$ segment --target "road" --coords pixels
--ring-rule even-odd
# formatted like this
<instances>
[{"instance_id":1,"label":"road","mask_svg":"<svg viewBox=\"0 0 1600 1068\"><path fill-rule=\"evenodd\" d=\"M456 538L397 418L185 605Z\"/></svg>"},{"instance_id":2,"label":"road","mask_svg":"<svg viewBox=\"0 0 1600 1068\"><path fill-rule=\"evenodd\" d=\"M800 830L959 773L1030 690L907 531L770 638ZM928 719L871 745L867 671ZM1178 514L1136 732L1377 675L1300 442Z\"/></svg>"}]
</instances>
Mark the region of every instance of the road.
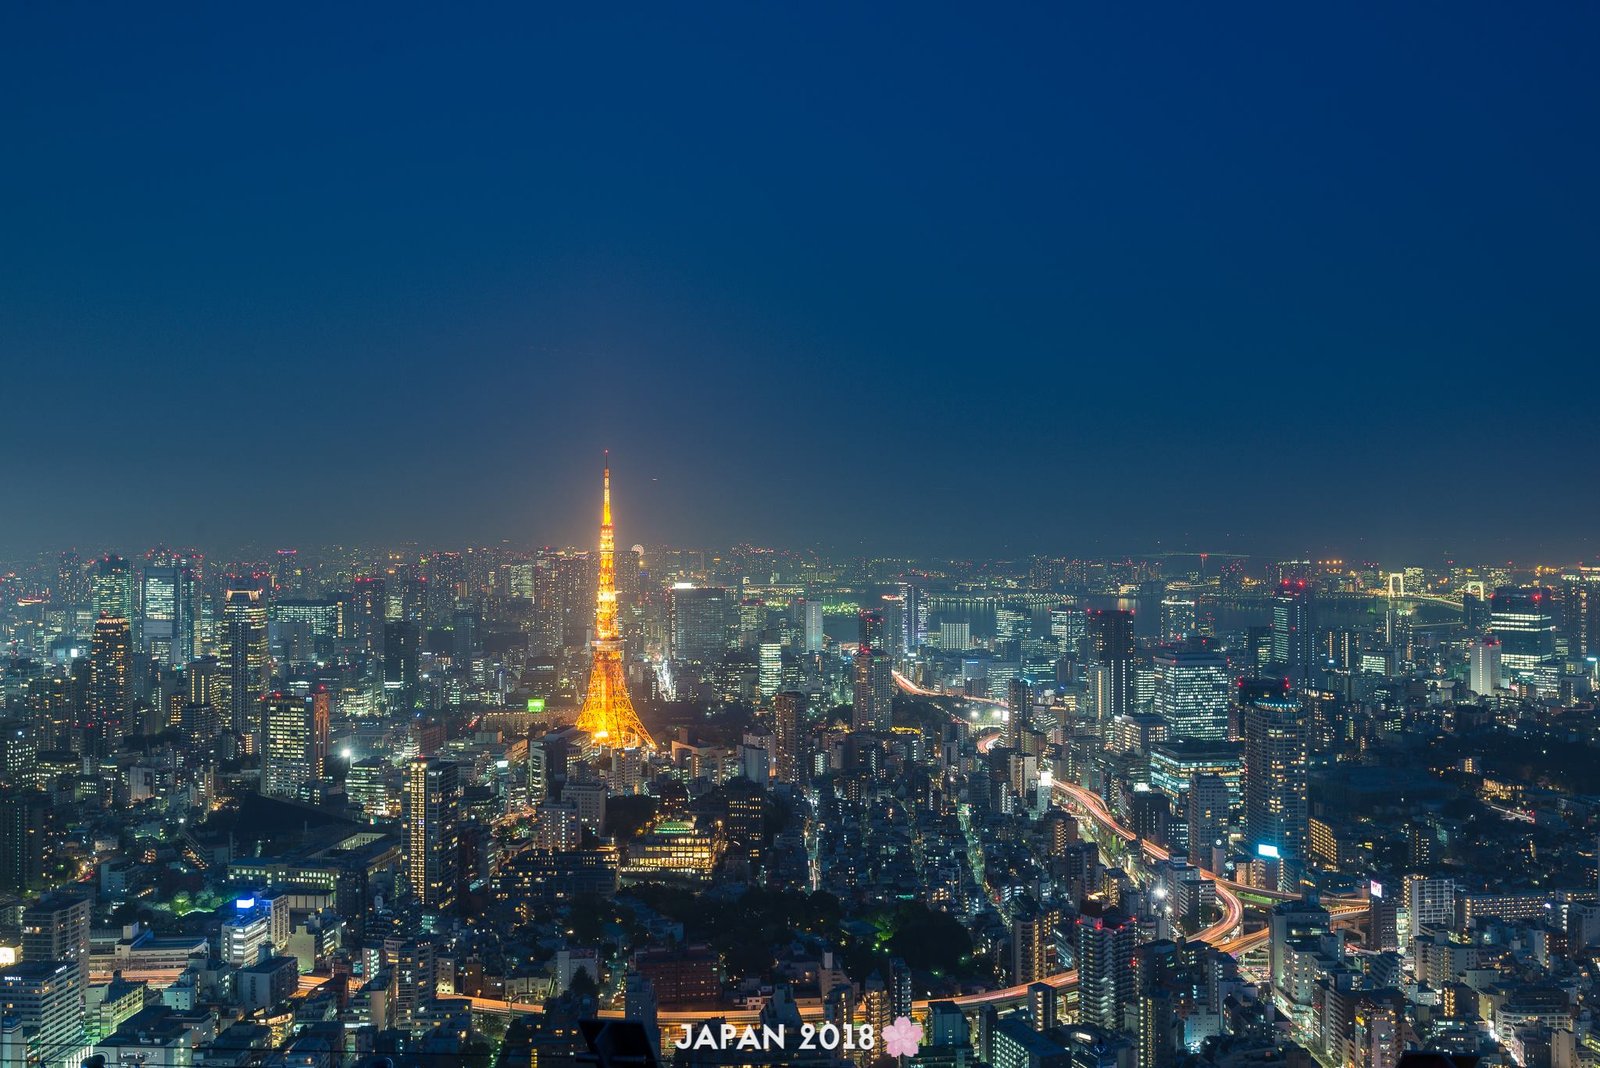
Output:
<instances>
[{"instance_id":1,"label":"road","mask_svg":"<svg viewBox=\"0 0 1600 1068\"><path fill-rule=\"evenodd\" d=\"M945 693L920 687L913 683L908 677L897 671L891 671L896 684L902 691L917 696L940 697L1003 708L1009 707L1005 701L989 698Z\"/></svg>"}]
</instances>

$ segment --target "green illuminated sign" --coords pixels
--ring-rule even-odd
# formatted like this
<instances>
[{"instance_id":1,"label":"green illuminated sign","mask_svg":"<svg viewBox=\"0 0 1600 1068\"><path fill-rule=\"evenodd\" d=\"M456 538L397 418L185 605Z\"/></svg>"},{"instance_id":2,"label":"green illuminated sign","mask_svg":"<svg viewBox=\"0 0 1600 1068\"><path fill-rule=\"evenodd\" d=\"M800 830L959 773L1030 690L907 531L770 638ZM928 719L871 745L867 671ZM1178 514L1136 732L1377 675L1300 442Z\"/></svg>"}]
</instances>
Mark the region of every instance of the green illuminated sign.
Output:
<instances>
[{"instance_id":1,"label":"green illuminated sign","mask_svg":"<svg viewBox=\"0 0 1600 1068\"><path fill-rule=\"evenodd\" d=\"M527 701L527 711L531 714L539 714L544 712L546 703L544 698L529 698Z\"/></svg>"}]
</instances>

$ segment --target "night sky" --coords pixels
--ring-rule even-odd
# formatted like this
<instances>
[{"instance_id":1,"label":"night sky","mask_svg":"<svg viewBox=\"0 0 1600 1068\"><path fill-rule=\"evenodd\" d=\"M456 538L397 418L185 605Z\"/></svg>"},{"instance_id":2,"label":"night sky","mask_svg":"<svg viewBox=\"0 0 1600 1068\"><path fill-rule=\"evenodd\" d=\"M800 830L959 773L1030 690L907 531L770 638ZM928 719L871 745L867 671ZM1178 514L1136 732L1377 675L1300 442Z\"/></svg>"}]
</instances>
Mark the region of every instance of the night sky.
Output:
<instances>
[{"instance_id":1,"label":"night sky","mask_svg":"<svg viewBox=\"0 0 1600 1068\"><path fill-rule=\"evenodd\" d=\"M1600 455L1595 432L1600 246L1600 6L1586 5L975 5L734 4L427 6L54 4L31 0L0 13L0 550L338 542L591 542L602 448L613 449L621 542L760 543L889 554L1133 553L1173 548L1567 560L1600 553Z\"/></svg>"}]
</instances>

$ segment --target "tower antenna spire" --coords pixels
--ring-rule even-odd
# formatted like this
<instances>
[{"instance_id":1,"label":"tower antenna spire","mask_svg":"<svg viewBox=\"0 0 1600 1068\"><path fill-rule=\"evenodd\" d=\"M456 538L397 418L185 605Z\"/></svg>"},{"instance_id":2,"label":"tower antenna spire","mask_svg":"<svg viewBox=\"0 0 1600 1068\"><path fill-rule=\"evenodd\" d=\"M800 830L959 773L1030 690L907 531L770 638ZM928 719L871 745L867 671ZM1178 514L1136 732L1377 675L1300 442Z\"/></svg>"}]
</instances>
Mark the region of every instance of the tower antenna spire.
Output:
<instances>
[{"instance_id":1,"label":"tower antenna spire","mask_svg":"<svg viewBox=\"0 0 1600 1068\"><path fill-rule=\"evenodd\" d=\"M575 726L587 733L596 744L613 748L654 747L654 742L635 711L626 687L622 661L622 645L617 619L617 603L615 583L615 543L611 509L609 449L604 452L602 514L601 518L596 589L597 593L592 665L586 694Z\"/></svg>"}]
</instances>

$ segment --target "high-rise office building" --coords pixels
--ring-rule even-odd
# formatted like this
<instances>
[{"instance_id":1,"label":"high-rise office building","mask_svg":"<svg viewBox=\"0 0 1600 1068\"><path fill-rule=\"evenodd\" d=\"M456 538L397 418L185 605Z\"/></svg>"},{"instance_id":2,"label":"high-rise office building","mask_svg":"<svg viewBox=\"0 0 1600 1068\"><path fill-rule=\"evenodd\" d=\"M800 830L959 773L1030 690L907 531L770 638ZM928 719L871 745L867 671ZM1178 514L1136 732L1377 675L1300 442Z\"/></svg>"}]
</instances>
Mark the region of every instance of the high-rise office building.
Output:
<instances>
[{"instance_id":1,"label":"high-rise office building","mask_svg":"<svg viewBox=\"0 0 1600 1068\"><path fill-rule=\"evenodd\" d=\"M586 553L574 553L547 549L540 552L535 559L533 576L534 606L532 645L534 652L543 655L553 655L568 646L581 644L592 616L593 596L593 564Z\"/></svg>"},{"instance_id":2,"label":"high-rise office building","mask_svg":"<svg viewBox=\"0 0 1600 1068\"><path fill-rule=\"evenodd\" d=\"M261 792L270 796L298 798L325 776L329 736L329 694L325 688L320 687L305 695L276 692L269 694L263 703L260 751L262 761Z\"/></svg>"},{"instance_id":3,"label":"high-rise office building","mask_svg":"<svg viewBox=\"0 0 1600 1068\"><path fill-rule=\"evenodd\" d=\"M1198 634L1198 616L1197 603L1193 598L1174 596L1162 599L1160 606L1160 639L1166 642L1181 642Z\"/></svg>"},{"instance_id":4,"label":"high-rise office building","mask_svg":"<svg viewBox=\"0 0 1600 1068\"><path fill-rule=\"evenodd\" d=\"M675 659L700 664L716 664L724 658L731 644L733 623L733 600L729 590L722 587L701 587L685 584L672 587L670 599L672 654Z\"/></svg>"},{"instance_id":5,"label":"high-rise office building","mask_svg":"<svg viewBox=\"0 0 1600 1068\"><path fill-rule=\"evenodd\" d=\"M1468 673L1468 688L1478 695L1489 695L1502 686L1501 644L1495 636L1487 636L1470 643L1468 647L1469 668Z\"/></svg>"},{"instance_id":6,"label":"high-rise office building","mask_svg":"<svg viewBox=\"0 0 1600 1068\"><path fill-rule=\"evenodd\" d=\"M1278 861L1285 889L1294 862L1304 860L1308 821L1307 762L1308 752L1308 718L1299 701L1291 697L1280 699L1260 698L1243 709L1243 766L1244 828L1247 849L1252 856Z\"/></svg>"},{"instance_id":7,"label":"high-rise office building","mask_svg":"<svg viewBox=\"0 0 1600 1068\"><path fill-rule=\"evenodd\" d=\"M1281 581L1271 601L1270 655L1274 671L1290 680L1293 688L1299 689L1313 684L1316 661L1314 652L1315 638L1313 615L1313 591L1304 579Z\"/></svg>"},{"instance_id":8,"label":"high-rise office building","mask_svg":"<svg viewBox=\"0 0 1600 1068\"><path fill-rule=\"evenodd\" d=\"M639 1022L644 1028L652 1049L661 1049L661 1039L659 1025L659 1004L654 985L648 977L630 969L626 974L624 982L624 1017L628 1020Z\"/></svg>"},{"instance_id":9,"label":"high-rise office building","mask_svg":"<svg viewBox=\"0 0 1600 1068\"><path fill-rule=\"evenodd\" d=\"M271 669L268 642L268 611L261 589L239 588L226 591L223 607L220 659L229 703L228 712L230 729L240 735L254 738L260 701L268 689Z\"/></svg>"},{"instance_id":10,"label":"high-rise office building","mask_svg":"<svg viewBox=\"0 0 1600 1068\"><path fill-rule=\"evenodd\" d=\"M879 603L877 610L882 620L882 632L877 644L889 657L891 662L903 656L904 638L904 604L898 595L885 595Z\"/></svg>"},{"instance_id":11,"label":"high-rise office building","mask_svg":"<svg viewBox=\"0 0 1600 1068\"><path fill-rule=\"evenodd\" d=\"M943 621L940 626L940 649L948 651L963 652L971 645L970 624L966 622L959 622Z\"/></svg>"},{"instance_id":12,"label":"high-rise office building","mask_svg":"<svg viewBox=\"0 0 1600 1068\"><path fill-rule=\"evenodd\" d=\"M886 635L885 618L881 611L863 609L858 612L859 646L875 649L886 649Z\"/></svg>"},{"instance_id":13,"label":"high-rise office building","mask_svg":"<svg viewBox=\"0 0 1600 1068\"><path fill-rule=\"evenodd\" d=\"M176 652L180 608L179 591L179 568L175 566L145 566L141 596L141 646L145 654L160 663L170 665L186 663L193 652L185 655Z\"/></svg>"},{"instance_id":14,"label":"high-rise office building","mask_svg":"<svg viewBox=\"0 0 1600 1068\"><path fill-rule=\"evenodd\" d=\"M179 725L187 732L205 737L221 729L222 721L221 708L228 698L220 659L208 656L191 661L185 668L184 679L186 689L184 703L178 714Z\"/></svg>"},{"instance_id":15,"label":"high-rise office building","mask_svg":"<svg viewBox=\"0 0 1600 1068\"><path fill-rule=\"evenodd\" d=\"M304 589L306 574L304 564L297 549L291 548L276 549L273 573L273 590L274 600L278 597L295 597L301 595Z\"/></svg>"},{"instance_id":16,"label":"high-rise office building","mask_svg":"<svg viewBox=\"0 0 1600 1068\"><path fill-rule=\"evenodd\" d=\"M420 700L420 677L421 639L419 627L415 622L407 620L394 620L383 624L383 665L382 680L386 700L390 707L406 710L415 708Z\"/></svg>"},{"instance_id":17,"label":"high-rise office building","mask_svg":"<svg viewBox=\"0 0 1600 1068\"><path fill-rule=\"evenodd\" d=\"M802 603L803 625L803 648L806 653L819 653L823 651L825 635L822 610L823 606L820 601L808 599Z\"/></svg>"},{"instance_id":18,"label":"high-rise office building","mask_svg":"<svg viewBox=\"0 0 1600 1068\"><path fill-rule=\"evenodd\" d=\"M1131 1003L1135 993L1133 957L1137 934L1137 924L1133 918L1114 911L1097 914L1095 910L1086 909L1075 923L1076 954L1079 976L1079 1018L1081 1022L1115 1032L1123 1030L1123 1007Z\"/></svg>"},{"instance_id":19,"label":"high-rise office building","mask_svg":"<svg viewBox=\"0 0 1600 1068\"><path fill-rule=\"evenodd\" d=\"M405 766L403 785L404 840L403 849L403 866L411 892L424 907L444 909L455 902L459 853L458 835L458 805L460 786L457 764L432 757L419 756Z\"/></svg>"},{"instance_id":20,"label":"high-rise office building","mask_svg":"<svg viewBox=\"0 0 1600 1068\"><path fill-rule=\"evenodd\" d=\"M120 556L106 555L95 563L92 580L93 605L96 616L108 616L131 621L135 619L135 605L133 572L127 560Z\"/></svg>"},{"instance_id":21,"label":"high-rise office building","mask_svg":"<svg viewBox=\"0 0 1600 1068\"><path fill-rule=\"evenodd\" d=\"M427 626L444 626L452 621L457 605L466 594L467 588L466 570L462 555L458 552L436 552L429 554L424 599L424 615Z\"/></svg>"},{"instance_id":22,"label":"high-rise office building","mask_svg":"<svg viewBox=\"0 0 1600 1068\"><path fill-rule=\"evenodd\" d=\"M1229 785L1221 775L1213 773L1197 773L1191 777L1189 788L1184 794L1188 843L1188 857L1191 864L1209 870L1215 870L1214 851L1220 847L1226 850L1231 822L1231 801Z\"/></svg>"},{"instance_id":23,"label":"high-rise office building","mask_svg":"<svg viewBox=\"0 0 1600 1068\"><path fill-rule=\"evenodd\" d=\"M1483 598L1472 592L1467 592L1462 594L1463 628L1469 635L1482 635L1489 627L1489 607Z\"/></svg>"},{"instance_id":24,"label":"high-rise office building","mask_svg":"<svg viewBox=\"0 0 1600 1068\"><path fill-rule=\"evenodd\" d=\"M83 561L77 551L69 550L61 553L58 559L56 580L52 600L54 604L64 607L74 607L93 604L93 586Z\"/></svg>"},{"instance_id":25,"label":"high-rise office building","mask_svg":"<svg viewBox=\"0 0 1600 1068\"><path fill-rule=\"evenodd\" d=\"M383 650L383 627L386 616L387 595L385 578L378 576L358 576L352 582L349 597L349 618L347 622L350 636L355 639L358 648L369 656L381 657Z\"/></svg>"},{"instance_id":26,"label":"high-rise office building","mask_svg":"<svg viewBox=\"0 0 1600 1068\"><path fill-rule=\"evenodd\" d=\"M1153 679L1152 711L1166 722L1168 739L1222 741L1227 735L1231 680L1225 658L1210 639L1192 638L1184 642L1158 647L1152 655Z\"/></svg>"},{"instance_id":27,"label":"high-rise office building","mask_svg":"<svg viewBox=\"0 0 1600 1068\"><path fill-rule=\"evenodd\" d=\"M1560 663L1556 647L1556 608L1552 591L1546 588L1499 587L1491 596L1489 633L1500 642L1500 658L1503 684L1519 683L1533 688L1543 695L1556 693L1560 672Z\"/></svg>"},{"instance_id":28,"label":"high-rise office building","mask_svg":"<svg viewBox=\"0 0 1600 1068\"><path fill-rule=\"evenodd\" d=\"M337 641L344 629L342 619L344 605L340 600L293 598L276 599L269 609L269 647L275 659L295 667L304 667L319 661L331 662L334 658Z\"/></svg>"},{"instance_id":29,"label":"high-rise office building","mask_svg":"<svg viewBox=\"0 0 1600 1068\"><path fill-rule=\"evenodd\" d=\"M1091 609L1086 612L1086 632L1090 670L1090 699L1098 719L1104 723L1133 714L1137 709L1136 652L1132 611L1120 609Z\"/></svg>"},{"instance_id":30,"label":"high-rise office building","mask_svg":"<svg viewBox=\"0 0 1600 1068\"><path fill-rule=\"evenodd\" d=\"M903 632L903 649L906 656L914 656L926 640L928 621L928 605L926 593L921 587L913 583L906 582L899 585L899 592L903 608L901 620Z\"/></svg>"},{"instance_id":31,"label":"high-rise office building","mask_svg":"<svg viewBox=\"0 0 1600 1068\"><path fill-rule=\"evenodd\" d=\"M777 693L782 684L783 664L782 644L776 642L761 642L758 647L758 693L764 698L769 698Z\"/></svg>"},{"instance_id":32,"label":"high-rise office building","mask_svg":"<svg viewBox=\"0 0 1600 1068\"><path fill-rule=\"evenodd\" d=\"M1073 605L1064 605L1051 609L1049 613L1051 636L1056 643L1060 656L1076 659L1081 658L1084 654L1087 621L1085 611Z\"/></svg>"}]
</instances>

